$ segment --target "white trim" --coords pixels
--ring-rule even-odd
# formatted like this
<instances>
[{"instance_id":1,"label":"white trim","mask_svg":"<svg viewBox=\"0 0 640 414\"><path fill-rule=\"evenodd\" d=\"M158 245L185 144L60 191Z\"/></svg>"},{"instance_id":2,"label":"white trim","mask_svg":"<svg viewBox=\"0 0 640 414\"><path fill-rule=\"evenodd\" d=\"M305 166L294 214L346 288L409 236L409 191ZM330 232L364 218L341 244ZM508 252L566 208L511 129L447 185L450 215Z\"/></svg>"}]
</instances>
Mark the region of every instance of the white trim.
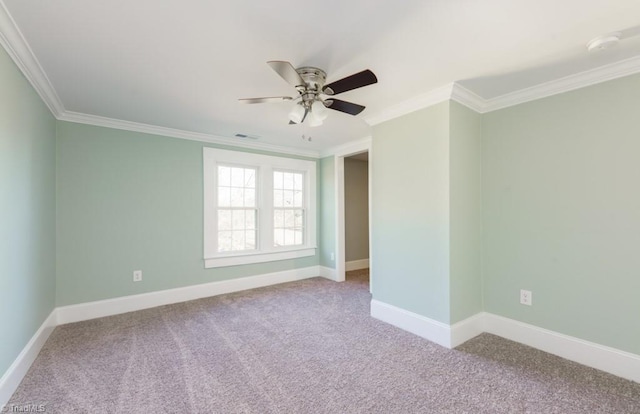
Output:
<instances>
[{"instance_id":1,"label":"white trim","mask_svg":"<svg viewBox=\"0 0 640 414\"><path fill-rule=\"evenodd\" d=\"M417 110L432 106L451 99L454 83L451 83L419 95L386 108L376 113L364 117L364 121L369 125L373 126L392 119L417 111Z\"/></svg>"},{"instance_id":2,"label":"white trim","mask_svg":"<svg viewBox=\"0 0 640 414\"><path fill-rule=\"evenodd\" d=\"M451 100L455 101L479 113L484 113L486 105L486 100L481 97L473 92L467 89L458 83L454 83L451 94Z\"/></svg>"},{"instance_id":3,"label":"white trim","mask_svg":"<svg viewBox=\"0 0 640 414\"><path fill-rule=\"evenodd\" d=\"M374 299L371 300L371 316L382 321L414 334L443 346L447 348L451 348L451 327L447 324L420 315Z\"/></svg>"},{"instance_id":4,"label":"white trim","mask_svg":"<svg viewBox=\"0 0 640 414\"><path fill-rule=\"evenodd\" d=\"M635 382L640 382L640 355L630 353L556 332L518 321L485 312L483 325L485 331L538 349L587 366L592 367Z\"/></svg>"},{"instance_id":5,"label":"white trim","mask_svg":"<svg viewBox=\"0 0 640 414\"><path fill-rule=\"evenodd\" d=\"M203 151L204 215L204 259L206 268L240 265L304 257L314 255L316 251L317 182L316 177L317 161L306 160L204 147ZM217 168L219 163L237 164L254 167L257 171L256 184L256 199L258 231L257 250L233 253L219 253L217 247ZM282 169L304 172L304 190L305 228L303 245L275 247L273 243L273 212L275 208L273 202L273 171Z\"/></svg>"},{"instance_id":6,"label":"white trim","mask_svg":"<svg viewBox=\"0 0 640 414\"><path fill-rule=\"evenodd\" d=\"M448 325L394 306L375 300L371 300L371 316L448 348L453 348L484 332L490 333L561 357L636 382L640 382L640 355L627 352L535 326L522 322L485 312L479 313L471 317L452 325Z\"/></svg>"},{"instance_id":7,"label":"white trim","mask_svg":"<svg viewBox=\"0 0 640 414\"><path fill-rule=\"evenodd\" d=\"M210 134L194 132L159 126L92 115L69 111L66 111L57 119L65 121L124 130L164 136L236 147L253 149L283 154L301 156L313 158L319 158L319 151L306 150L252 141L242 141L236 139Z\"/></svg>"},{"instance_id":8,"label":"white trim","mask_svg":"<svg viewBox=\"0 0 640 414\"><path fill-rule=\"evenodd\" d=\"M316 253L316 247L311 248L308 248L275 252L266 252L255 254L249 254L205 259L205 268L211 268L260 263L292 259L314 256Z\"/></svg>"},{"instance_id":9,"label":"white trim","mask_svg":"<svg viewBox=\"0 0 640 414\"><path fill-rule=\"evenodd\" d=\"M345 215L344 166L344 158L358 153L367 152L371 153L372 147L372 137L368 136L355 142L344 144L338 147L334 148L334 194L336 202L335 211L335 230L336 276L338 281L345 281L346 263ZM369 167L368 175L369 197L368 203L369 213L369 234L371 234L371 211L372 207L371 198L371 181L372 177L371 173L372 163L370 158L367 166ZM370 275L370 291L372 291L372 281L373 279ZM371 236L369 239L369 251L371 251Z\"/></svg>"},{"instance_id":10,"label":"white trim","mask_svg":"<svg viewBox=\"0 0 640 414\"><path fill-rule=\"evenodd\" d=\"M345 261L346 253L345 218L344 173L344 156L334 156L334 163L335 170L334 177L335 201L336 201L334 214L335 220L335 255L336 277L338 281L345 281L346 277Z\"/></svg>"},{"instance_id":11,"label":"white trim","mask_svg":"<svg viewBox=\"0 0 640 414\"><path fill-rule=\"evenodd\" d=\"M229 293L295 281L320 276L320 271L318 265L302 268L272 273L214 282L146 293L66 306L57 308L58 324L65 324L124 313L187 301Z\"/></svg>"},{"instance_id":12,"label":"white trim","mask_svg":"<svg viewBox=\"0 0 640 414\"><path fill-rule=\"evenodd\" d=\"M64 107L53 86L14 20L8 11L3 1L0 0L0 43L27 79L51 112L56 118L65 111Z\"/></svg>"},{"instance_id":13,"label":"white trim","mask_svg":"<svg viewBox=\"0 0 640 414\"><path fill-rule=\"evenodd\" d=\"M232 138L140 123L75 112L66 110L52 84L2 0L0 0L0 43L37 92L54 116L59 120L144 133L232 146L314 158L319 158L321 153L317 151L298 149L265 143L241 141ZM589 86L640 72L640 55L631 58L512 92L490 99L485 99L461 86L458 82L452 82L393 105L363 118L370 125L376 125L383 122L450 99L458 102L480 113L485 113L554 95ZM337 147L322 151L322 154L332 154Z\"/></svg>"},{"instance_id":14,"label":"white trim","mask_svg":"<svg viewBox=\"0 0 640 414\"><path fill-rule=\"evenodd\" d=\"M51 333L57 324L56 313L56 309L54 309L42 324L17 357L12 364L0 379L0 408L6 405L33 363ZM11 335L11 333L5 333L5 335Z\"/></svg>"},{"instance_id":15,"label":"white trim","mask_svg":"<svg viewBox=\"0 0 640 414\"><path fill-rule=\"evenodd\" d=\"M366 136L366 137L339 145L323 151L321 154L322 158L330 156L342 156L349 155L363 151L363 148L368 148L371 146L372 138L371 136Z\"/></svg>"},{"instance_id":16,"label":"white trim","mask_svg":"<svg viewBox=\"0 0 640 414\"><path fill-rule=\"evenodd\" d=\"M536 85L499 96L494 98L486 99L467 89L457 82L450 83L391 106L364 118L365 122L372 126L437 104L449 100L456 101L479 113L486 113L520 104L567 92L638 73L640 72L640 55L631 58Z\"/></svg>"},{"instance_id":17,"label":"white trim","mask_svg":"<svg viewBox=\"0 0 640 414\"><path fill-rule=\"evenodd\" d=\"M640 56L635 57L568 76L502 95L491 99L485 100L481 113L489 112L505 108L578 89L630 75L640 72Z\"/></svg>"},{"instance_id":18,"label":"white trim","mask_svg":"<svg viewBox=\"0 0 640 414\"><path fill-rule=\"evenodd\" d=\"M321 277L337 282L341 282L337 278L337 274L335 269L323 266L319 266L320 274Z\"/></svg>"},{"instance_id":19,"label":"white trim","mask_svg":"<svg viewBox=\"0 0 640 414\"><path fill-rule=\"evenodd\" d=\"M345 263L345 270L348 271L364 269L369 268L369 260L368 258L366 259L362 259L350 261Z\"/></svg>"},{"instance_id":20,"label":"white trim","mask_svg":"<svg viewBox=\"0 0 640 414\"><path fill-rule=\"evenodd\" d=\"M479 335L485 331L484 327L485 315L484 311L479 313L454 324L450 326L451 338L451 348L454 348Z\"/></svg>"}]
</instances>

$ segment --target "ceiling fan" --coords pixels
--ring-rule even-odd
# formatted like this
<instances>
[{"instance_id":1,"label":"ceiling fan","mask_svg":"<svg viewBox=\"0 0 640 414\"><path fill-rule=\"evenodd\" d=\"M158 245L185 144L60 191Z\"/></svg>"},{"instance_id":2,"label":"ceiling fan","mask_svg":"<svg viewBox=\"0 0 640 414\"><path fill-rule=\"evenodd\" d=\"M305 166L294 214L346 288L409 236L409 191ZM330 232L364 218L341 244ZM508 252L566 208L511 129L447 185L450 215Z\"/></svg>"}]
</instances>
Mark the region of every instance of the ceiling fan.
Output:
<instances>
[{"instance_id":1,"label":"ceiling fan","mask_svg":"<svg viewBox=\"0 0 640 414\"><path fill-rule=\"evenodd\" d=\"M290 101L297 101L289 115L290 124L300 124L308 119L310 127L319 126L327 116L327 108L353 115L357 115L364 110L365 106L333 98L333 96L344 92L377 83L377 79L374 73L368 69L325 85L326 77L325 71L315 67L301 67L296 69L288 61L270 61L266 63L286 81L298 91L299 96L295 97L283 96L239 99L240 102L251 104L260 103Z\"/></svg>"}]
</instances>

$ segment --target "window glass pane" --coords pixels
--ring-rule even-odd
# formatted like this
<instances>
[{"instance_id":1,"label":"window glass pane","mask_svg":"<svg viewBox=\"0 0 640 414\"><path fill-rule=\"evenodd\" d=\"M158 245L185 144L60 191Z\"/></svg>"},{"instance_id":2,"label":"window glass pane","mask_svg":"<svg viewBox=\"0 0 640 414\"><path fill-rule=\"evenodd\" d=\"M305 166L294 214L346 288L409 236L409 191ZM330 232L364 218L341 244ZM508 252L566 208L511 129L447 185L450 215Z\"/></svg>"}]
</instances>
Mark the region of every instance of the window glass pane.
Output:
<instances>
[{"instance_id":1,"label":"window glass pane","mask_svg":"<svg viewBox=\"0 0 640 414\"><path fill-rule=\"evenodd\" d=\"M274 190L274 207L283 207L283 191L281 190Z\"/></svg>"},{"instance_id":2,"label":"window glass pane","mask_svg":"<svg viewBox=\"0 0 640 414\"><path fill-rule=\"evenodd\" d=\"M233 210L232 215L232 225L234 230L238 230L246 228L245 227L245 211L243 210Z\"/></svg>"},{"instance_id":3,"label":"window glass pane","mask_svg":"<svg viewBox=\"0 0 640 414\"><path fill-rule=\"evenodd\" d=\"M233 167L231 173L231 186L234 187L244 187L244 173L245 169L241 168Z\"/></svg>"},{"instance_id":4,"label":"window glass pane","mask_svg":"<svg viewBox=\"0 0 640 414\"><path fill-rule=\"evenodd\" d=\"M231 169L230 167L222 166L218 166L218 186L230 186L231 180Z\"/></svg>"},{"instance_id":5,"label":"window glass pane","mask_svg":"<svg viewBox=\"0 0 640 414\"><path fill-rule=\"evenodd\" d=\"M256 211L254 210L248 210L246 211L245 220L245 229L251 230L255 230L256 228Z\"/></svg>"},{"instance_id":6,"label":"window glass pane","mask_svg":"<svg viewBox=\"0 0 640 414\"><path fill-rule=\"evenodd\" d=\"M247 207L256 207L255 190L253 189L245 189L244 192L244 206Z\"/></svg>"},{"instance_id":7,"label":"window glass pane","mask_svg":"<svg viewBox=\"0 0 640 414\"><path fill-rule=\"evenodd\" d=\"M294 231L290 229L285 229L285 239L284 244L287 245L294 245L295 241L294 236Z\"/></svg>"},{"instance_id":8,"label":"window glass pane","mask_svg":"<svg viewBox=\"0 0 640 414\"><path fill-rule=\"evenodd\" d=\"M245 180L244 187L249 188L255 188L255 181L256 171L253 169L245 169Z\"/></svg>"},{"instance_id":9,"label":"window glass pane","mask_svg":"<svg viewBox=\"0 0 640 414\"><path fill-rule=\"evenodd\" d=\"M283 187L283 173L278 171L274 171L273 176L274 182L273 187L274 185L274 189L282 189Z\"/></svg>"},{"instance_id":10,"label":"window glass pane","mask_svg":"<svg viewBox=\"0 0 640 414\"><path fill-rule=\"evenodd\" d=\"M295 218L294 211L290 210L285 210L284 213L284 227L289 228L295 227Z\"/></svg>"},{"instance_id":11,"label":"window glass pane","mask_svg":"<svg viewBox=\"0 0 640 414\"><path fill-rule=\"evenodd\" d=\"M243 207L244 205L244 189L242 188L237 188L233 187L231 188L230 197L230 205L233 207Z\"/></svg>"},{"instance_id":12,"label":"window glass pane","mask_svg":"<svg viewBox=\"0 0 640 414\"><path fill-rule=\"evenodd\" d=\"M231 205L231 201L230 188L226 187L219 187L218 190L218 206L223 207L228 207Z\"/></svg>"},{"instance_id":13,"label":"window glass pane","mask_svg":"<svg viewBox=\"0 0 640 414\"><path fill-rule=\"evenodd\" d=\"M274 228L280 228L284 227L284 212L281 210L275 210L274 213Z\"/></svg>"},{"instance_id":14,"label":"window glass pane","mask_svg":"<svg viewBox=\"0 0 640 414\"><path fill-rule=\"evenodd\" d=\"M245 232L245 248L248 249L255 249L256 247L256 234L255 230L249 230Z\"/></svg>"},{"instance_id":15,"label":"window glass pane","mask_svg":"<svg viewBox=\"0 0 640 414\"><path fill-rule=\"evenodd\" d=\"M296 207L303 207L303 192L301 191L294 191L294 197L293 206Z\"/></svg>"},{"instance_id":16,"label":"window glass pane","mask_svg":"<svg viewBox=\"0 0 640 414\"><path fill-rule=\"evenodd\" d=\"M231 211L229 210L218 210L218 230L231 230L232 228L231 217Z\"/></svg>"},{"instance_id":17,"label":"window glass pane","mask_svg":"<svg viewBox=\"0 0 640 414\"><path fill-rule=\"evenodd\" d=\"M274 246L291 246L304 244L304 209L274 209Z\"/></svg>"},{"instance_id":18,"label":"window glass pane","mask_svg":"<svg viewBox=\"0 0 640 414\"><path fill-rule=\"evenodd\" d=\"M294 195L292 190L284 190L283 193L284 198L283 205L285 207L293 207L294 197Z\"/></svg>"},{"instance_id":19,"label":"window glass pane","mask_svg":"<svg viewBox=\"0 0 640 414\"><path fill-rule=\"evenodd\" d=\"M245 231L233 231L232 234L232 250L237 251L241 250L245 250Z\"/></svg>"},{"instance_id":20,"label":"window glass pane","mask_svg":"<svg viewBox=\"0 0 640 414\"><path fill-rule=\"evenodd\" d=\"M231 247L232 233L231 231L221 231L219 232L218 233L218 250L219 252L223 252L232 251Z\"/></svg>"},{"instance_id":21,"label":"window glass pane","mask_svg":"<svg viewBox=\"0 0 640 414\"><path fill-rule=\"evenodd\" d=\"M294 174L294 189L297 190L302 190L303 188L303 174L299 174L298 173Z\"/></svg>"},{"instance_id":22,"label":"window glass pane","mask_svg":"<svg viewBox=\"0 0 640 414\"><path fill-rule=\"evenodd\" d=\"M276 247L279 246L283 246L285 245L284 240L284 229L275 229L274 232L274 244Z\"/></svg>"},{"instance_id":23,"label":"window glass pane","mask_svg":"<svg viewBox=\"0 0 640 414\"><path fill-rule=\"evenodd\" d=\"M283 188L286 189L293 189L294 187L294 174L292 173L283 173Z\"/></svg>"}]
</instances>

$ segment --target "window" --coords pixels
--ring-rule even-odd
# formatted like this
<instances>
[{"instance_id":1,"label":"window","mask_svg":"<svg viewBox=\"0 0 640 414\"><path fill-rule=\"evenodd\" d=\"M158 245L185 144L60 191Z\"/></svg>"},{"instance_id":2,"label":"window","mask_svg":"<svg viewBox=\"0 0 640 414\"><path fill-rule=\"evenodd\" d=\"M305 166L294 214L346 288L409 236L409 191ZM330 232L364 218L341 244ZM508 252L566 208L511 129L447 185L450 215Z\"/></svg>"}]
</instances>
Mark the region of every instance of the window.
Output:
<instances>
[{"instance_id":1,"label":"window","mask_svg":"<svg viewBox=\"0 0 640 414\"><path fill-rule=\"evenodd\" d=\"M209 148L204 148L204 249L205 267L219 267L288 259L314 255L316 247L316 187L316 162Z\"/></svg>"},{"instance_id":2,"label":"window","mask_svg":"<svg viewBox=\"0 0 640 414\"><path fill-rule=\"evenodd\" d=\"M273 185L274 197L273 201L274 215L274 244L276 247L302 245L304 237L304 205L303 200L304 188L303 184L304 178L304 174L299 172L279 171L273 171Z\"/></svg>"},{"instance_id":3,"label":"window","mask_svg":"<svg viewBox=\"0 0 640 414\"><path fill-rule=\"evenodd\" d=\"M217 165L217 189L218 193L217 202L217 252L231 252L256 250L256 221L257 213L255 188L256 168L249 168L233 166Z\"/></svg>"}]
</instances>

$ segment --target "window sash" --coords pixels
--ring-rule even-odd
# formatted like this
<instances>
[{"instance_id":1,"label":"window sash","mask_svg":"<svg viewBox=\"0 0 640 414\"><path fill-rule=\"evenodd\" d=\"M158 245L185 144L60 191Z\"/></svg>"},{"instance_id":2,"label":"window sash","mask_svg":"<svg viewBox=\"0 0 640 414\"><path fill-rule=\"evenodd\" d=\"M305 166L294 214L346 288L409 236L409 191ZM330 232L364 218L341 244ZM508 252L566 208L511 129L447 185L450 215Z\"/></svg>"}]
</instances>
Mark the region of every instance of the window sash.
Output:
<instances>
[{"instance_id":1,"label":"window sash","mask_svg":"<svg viewBox=\"0 0 640 414\"><path fill-rule=\"evenodd\" d=\"M301 246L305 244L306 226L306 210L303 208L277 208L273 207L273 246L277 248L293 246ZM296 212L299 212L299 216L296 216Z\"/></svg>"}]
</instances>

